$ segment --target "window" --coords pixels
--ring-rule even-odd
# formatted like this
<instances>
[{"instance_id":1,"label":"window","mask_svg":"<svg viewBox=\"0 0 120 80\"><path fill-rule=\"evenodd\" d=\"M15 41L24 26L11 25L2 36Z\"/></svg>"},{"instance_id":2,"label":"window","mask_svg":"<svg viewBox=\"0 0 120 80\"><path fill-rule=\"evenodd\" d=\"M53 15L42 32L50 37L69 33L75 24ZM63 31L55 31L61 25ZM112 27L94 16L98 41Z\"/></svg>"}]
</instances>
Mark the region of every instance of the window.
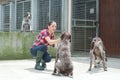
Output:
<instances>
[{"instance_id":1,"label":"window","mask_svg":"<svg viewBox=\"0 0 120 80\"><path fill-rule=\"evenodd\" d=\"M48 22L53 20L57 22L57 30L61 30L61 13L62 9L61 11L62 5L62 0L38 0L38 11L39 21L38 19L39 23L38 21L39 25L38 29L40 29L40 30L46 27L46 26Z\"/></svg>"},{"instance_id":2,"label":"window","mask_svg":"<svg viewBox=\"0 0 120 80\"><path fill-rule=\"evenodd\" d=\"M17 17L16 21L17 20L16 24L16 28L17 30L21 30L22 21L26 12L31 12L31 2L29 1L25 2L27 1L21 1L23 2L18 2L17 5L17 14L16 12L17 16Z\"/></svg>"},{"instance_id":3,"label":"window","mask_svg":"<svg viewBox=\"0 0 120 80\"><path fill-rule=\"evenodd\" d=\"M9 22L10 19L9 18L10 14L9 16L10 12L10 7L7 3L6 5L3 5L3 12L4 10L3 19L3 30L5 31L9 31L9 27L10 21Z\"/></svg>"}]
</instances>

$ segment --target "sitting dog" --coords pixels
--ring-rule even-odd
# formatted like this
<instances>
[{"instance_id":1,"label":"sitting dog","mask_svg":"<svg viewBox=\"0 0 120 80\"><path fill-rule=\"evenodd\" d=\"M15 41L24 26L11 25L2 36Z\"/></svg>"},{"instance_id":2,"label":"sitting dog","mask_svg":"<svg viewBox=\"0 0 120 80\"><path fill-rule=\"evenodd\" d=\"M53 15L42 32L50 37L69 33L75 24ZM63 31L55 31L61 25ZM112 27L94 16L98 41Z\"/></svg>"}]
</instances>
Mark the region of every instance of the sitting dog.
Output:
<instances>
[{"instance_id":1,"label":"sitting dog","mask_svg":"<svg viewBox=\"0 0 120 80\"><path fill-rule=\"evenodd\" d=\"M56 55L55 63L53 75L58 75L61 76L59 75L71 76L72 78L73 74L73 65L71 59L70 44L71 37L70 33L66 32L64 32L61 36L62 41L60 43L58 46L57 52Z\"/></svg>"},{"instance_id":2,"label":"sitting dog","mask_svg":"<svg viewBox=\"0 0 120 80\"><path fill-rule=\"evenodd\" d=\"M90 54L90 64L89 71L91 71L92 63L93 58L94 60L94 66L96 69L98 63L99 64L102 62L104 70L105 71L107 71L107 65L106 64L107 60L105 52L105 48L102 41L100 37L97 37L93 38L93 39L91 43ZM97 63L97 61L98 61L98 62Z\"/></svg>"},{"instance_id":3,"label":"sitting dog","mask_svg":"<svg viewBox=\"0 0 120 80\"><path fill-rule=\"evenodd\" d=\"M27 12L24 16L22 23L21 30L25 32L26 31L30 31L31 25L31 13L29 12Z\"/></svg>"}]
</instances>

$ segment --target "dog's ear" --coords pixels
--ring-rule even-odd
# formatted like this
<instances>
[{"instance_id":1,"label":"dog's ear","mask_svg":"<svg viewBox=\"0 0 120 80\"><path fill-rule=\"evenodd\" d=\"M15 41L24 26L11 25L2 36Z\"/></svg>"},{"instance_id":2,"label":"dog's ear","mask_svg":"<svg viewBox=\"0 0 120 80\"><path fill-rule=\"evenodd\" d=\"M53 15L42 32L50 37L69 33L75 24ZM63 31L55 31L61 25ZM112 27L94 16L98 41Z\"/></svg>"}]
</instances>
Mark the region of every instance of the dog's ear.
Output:
<instances>
[{"instance_id":1,"label":"dog's ear","mask_svg":"<svg viewBox=\"0 0 120 80\"><path fill-rule=\"evenodd\" d=\"M71 33L69 36L70 41L71 43Z\"/></svg>"},{"instance_id":2,"label":"dog's ear","mask_svg":"<svg viewBox=\"0 0 120 80\"><path fill-rule=\"evenodd\" d=\"M91 42L90 49L93 49L94 45L94 42Z\"/></svg>"},{"instance_id":3,"label":"dog's ear","mask_svg":"<svg viewBox=\"0 0 120 80\"><path fill-rule=\"evenodd\" d=\"M63 33L62 34L60 37L62 41L65 35L65 32Z\"/></svg>"},{"instance_id":4,"label":"dog's ear","mask_svg":"<svg viewBox=\"0 0 120 80\"><path fill-rule=\"evenodd\" d=\"M96 38L93 38L90 45L90 49L93 49L94 45L95 41L96 43Z\"/></svg>"}]
</instances>

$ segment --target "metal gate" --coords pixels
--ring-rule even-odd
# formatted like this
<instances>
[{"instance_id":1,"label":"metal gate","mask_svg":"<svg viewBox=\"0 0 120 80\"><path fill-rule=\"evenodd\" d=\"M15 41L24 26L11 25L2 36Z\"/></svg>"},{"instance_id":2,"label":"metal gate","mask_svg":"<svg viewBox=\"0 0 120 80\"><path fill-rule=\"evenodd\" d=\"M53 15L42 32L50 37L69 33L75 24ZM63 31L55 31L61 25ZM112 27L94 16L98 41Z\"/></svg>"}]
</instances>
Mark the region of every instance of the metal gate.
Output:
<instances>
[{"instance_id":1,"label":"metal gate","mask_svg":"<svg viewBox=\"0 0 120 80\"><path fill-rule=\"evenodd\" d=\"M61 13L62 9L62 0L38 0L38 13L39 17L38 22L39 20L39 25L38 30L40 30L46 27L46 26L48 22L53 20L57 22L57 30L59 30L60 32L61 28L61 15L62 11Z\"/></svg>"},{"instance_id":2,"label":"metal gate","mask_svg":"<svg viewBox=\"0 0 120 80\"><path fill-rule=\"evenodd\" d=\"M22 25L22 21L26 12L31 12L31 1L19 1L21 2L17 2L17 23L16 21L17 30L20 30Z\"/></svg>"},{"instance_id":3,"label":"metal gate","mask_svg":"<svg viewBox=\"0 0 120 80\"><path fill-rule=\"evenodd\" d=\"M99 16L97 14L97 10L96 6L97 8L96 4L96 0L73 0L72 5L73 5L72 12L73 10L72 15L73 13L72 18L72 50L75 51L88 51L90 48L90 43L93 37L95 37L96 33L96 26L95 24L97 20L97 17L95 16Z\"/></svg>"}]
</instances>

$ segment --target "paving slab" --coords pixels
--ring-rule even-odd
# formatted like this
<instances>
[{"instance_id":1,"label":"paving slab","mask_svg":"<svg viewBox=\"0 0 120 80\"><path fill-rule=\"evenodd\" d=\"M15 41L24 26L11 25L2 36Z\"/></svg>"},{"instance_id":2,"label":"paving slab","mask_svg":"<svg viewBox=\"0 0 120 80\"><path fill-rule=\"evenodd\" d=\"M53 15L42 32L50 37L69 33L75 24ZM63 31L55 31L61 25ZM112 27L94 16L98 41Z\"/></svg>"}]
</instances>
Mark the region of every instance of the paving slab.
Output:
<instances>
[{"instance_id":1,"label":"paving slab","mask_svg":"<svg viewBox=\"0 0 120 80\"><path fill-rule=\"evenodd\" d=\"M0 80L120 80L120 59L118 58L108 58L108 63L107 61L108 67L108 71L104 71L103 68L92 68L92 71L88 71L89 65L89 57L72 57L73 65L74 65L73 78L68 77L64 76L56 76L52 75L53 70L54 66L54 59L52 59L52 61L48 63L47 64L47 68L43 71L35 70L34 67L35 63L35 59L19 60L10 60L0 61Z\"/></svg>"}]
</instances>

